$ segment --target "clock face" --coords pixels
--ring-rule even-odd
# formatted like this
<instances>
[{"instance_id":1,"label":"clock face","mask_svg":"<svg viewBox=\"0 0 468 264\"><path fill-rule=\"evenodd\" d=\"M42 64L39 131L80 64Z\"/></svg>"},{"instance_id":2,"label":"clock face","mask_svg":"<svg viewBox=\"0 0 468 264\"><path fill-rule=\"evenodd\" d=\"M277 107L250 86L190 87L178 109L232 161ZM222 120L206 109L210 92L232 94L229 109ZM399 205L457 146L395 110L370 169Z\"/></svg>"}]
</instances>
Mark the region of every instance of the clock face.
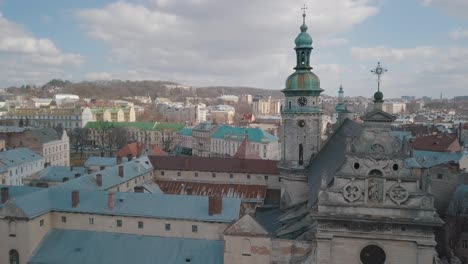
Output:
<instances>
[{"instance_id":1,"label":"clock face","mask_svg":"<svg viewBox=\"0 0 468 264\"><path fill-rule=\"evenodd\" d=\"M299 120L298 123L299 128L300 127L304 127L305 125L305 121L303 120Z\"/></svg>"},{"instance_id":2,"label":"clock face","mask_svg":"<svg viewBox=\"0 0 468 264\"><path fill-rule=\"evenodd\" d=\"M297 103L301 106L305 106L307 103L307 98L305 97L299 97L297 102L299 102Z\"/></svg>"}]
</instances>

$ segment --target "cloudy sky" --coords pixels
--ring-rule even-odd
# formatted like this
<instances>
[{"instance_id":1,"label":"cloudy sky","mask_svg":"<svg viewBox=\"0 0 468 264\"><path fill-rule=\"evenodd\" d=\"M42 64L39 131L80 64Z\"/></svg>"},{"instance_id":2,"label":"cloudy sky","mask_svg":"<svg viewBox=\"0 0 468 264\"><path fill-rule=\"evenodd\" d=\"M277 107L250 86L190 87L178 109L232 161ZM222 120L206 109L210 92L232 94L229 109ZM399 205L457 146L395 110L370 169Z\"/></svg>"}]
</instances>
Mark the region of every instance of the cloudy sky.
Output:
<instances>
[{"instance_id":1,"label":"cloudy sky","mask_svg":"<svg viewBox=\"0 0 468 264\"><path fill-rule=\"evenodd\" d=\"M382 85L386 98L404 95L426 95L438 97L442 91L445 97L468 94L468 0L226 0L136 0L132 1L90 0L73 1L69 0L0 0L0 87L27 83L41 84L53 78L69 79L73 81L102 79L159 80L175 81L195 86L223 85L281 89L294 64L294 39L302 22L301 9L304 3L308 6L307 19L310 34L314 40L312 57L313 71L320 76L322 85L327 94L334 95L342 82L347 95L369 95L375 90L376 82L370 71L379 60L388 70Z\"/></svg>"}]
</instances>

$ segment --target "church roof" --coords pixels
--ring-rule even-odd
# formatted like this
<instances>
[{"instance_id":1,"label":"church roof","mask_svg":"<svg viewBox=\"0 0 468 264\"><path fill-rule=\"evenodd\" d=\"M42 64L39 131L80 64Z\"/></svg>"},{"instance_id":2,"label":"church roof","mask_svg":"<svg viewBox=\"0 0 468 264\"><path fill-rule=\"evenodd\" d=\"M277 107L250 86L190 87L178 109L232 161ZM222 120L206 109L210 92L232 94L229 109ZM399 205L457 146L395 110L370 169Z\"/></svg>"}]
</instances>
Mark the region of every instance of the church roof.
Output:
<instances>
[{"instance_id":1,"label":"church roof","mask_svg":"<svg viewBox=\"0 0 468 264\"><path fill-rule=\"evenodd\" d=\"M375 109L371 111L364 114L361 118L364 122L382 122L389 123L393 122L396 118L396 117L384 111L377 109Z\"/></svg>"},{"instance_id":2,"label":"church roof","mask_svg":"<svg viewBox=\"0 0 468 264\"><path fill-rule=\"evenodd\" d=\"M262 159L254 149L253 145L251 143L248 139L248 137L245 137L238 149L236 153L234 154L233 158L244 159Z\"/></svg>"},{"instance_id":3,"label":"church roof","mask_svg":"<svg viewBox=\"0 0 468 264\"><path fill-rule=\"evenodd\" d=\"M308 169L309 197L309 202L311 205L316 202L319 189L321 185L322 176L326 175L328 183L332 180L335 173L345 161L346 143L346 139L349 137L357 137L364 130L362 125L351 120L347 119L343 123L326 143L317 155L313 158L309 164Z\"/></svg>"}]
</instances>

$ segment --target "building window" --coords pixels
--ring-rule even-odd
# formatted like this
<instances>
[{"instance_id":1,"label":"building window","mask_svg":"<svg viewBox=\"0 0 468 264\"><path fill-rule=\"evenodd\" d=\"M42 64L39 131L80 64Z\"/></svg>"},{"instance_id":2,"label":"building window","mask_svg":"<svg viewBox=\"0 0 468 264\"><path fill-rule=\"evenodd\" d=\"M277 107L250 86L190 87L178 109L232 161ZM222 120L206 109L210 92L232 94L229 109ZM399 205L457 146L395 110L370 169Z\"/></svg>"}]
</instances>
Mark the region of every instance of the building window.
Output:
<instances>
[{"instance_id":1,"label":"building window","mask_svg":"<svg viewBox=\"0 0 468 264\"><path fill-rule=\"evenodd\" d=\"M233 174L231 174L229 175L231 179L233 178Z\"/></svg>"},{"instance_id":2,"label":"building window","mask_svg":"<svg viewBox=\"0 0 468 264\"><path fill-rule=\"evenodd\" d=\"M67 220L66 216L62 216L61 218L61 222L64 223L68 222L67 221Z\"/></svg>"},{"instance_id":3,"label":"building window","mask_svg":"<svg viewBox=\"0 0 468 264\"><path fill-rule=\"evenodd\" d=\"M118 219L117 221L116 219L116 226L118 227L122 227L122 220Z\"/></svg>"},{"instance_id":4,"label":"building window","mask_svg":"<svg viewBox=\"0 0 468 264\"><path fill-rule=\"evenodd\" d=\"M17 250L13 249L9 251L9 263L12 264L19 264L19 254Z\"/></svg>"},{"instance_id":5,"label":"building window","mask_svg":"<svg viewBox=\"0 0 468 264\"><path fill-rule=\"evenodd\" d=\"M251 179L251 178L250 174L247 174L247 179Z\"/></svg>"},{"instance_id":6,"label":"building window","mask_svg":"<svg viewBox=\"0 0 468 264\"><path fill-rule=\"evenodd\" d=\"M139 229L143 229L144 223L143 225L143 221L138 221L138 227Z\"/></svg>"},{"instance_id":7,"label":"building window","mask_svg":"<svg viewBox=\"0 0 468 264\"><path fill-rule=\"evenodd\" d=\"M44 219L41 219L40 222L40 226L43 226L44 224Z\"/></svg>"},{"instance_id":8,"label":"building window","mask_svg":"<svg viewBox=\"0 0 468 264\"><path fill-rule=\"evenodd\" d=\"M463 249L467 249L468 247L468 241L466 240L462 240L462 247Z\"/></svg>"},{"instance_id":9,"label":"building window","mask_svg":"<svg viewBox=\"0 0 468 264\"><path fill-rule=\"evenodd\" d=\"M164 176L164 171L162 171L160 172L161 176Z\"/></svg>"},{"instance_id":10,"label":"building window","mask_svg":"<svg viewBox=\"0 0 468 264\"><path fill-rule=\"evenodd\" d=\"M266 174L264 177L265 180L268 180L268 176Z\"/></svg>"},{"instance_id":11,"label":"building window","mask_svg":"<svg viewBox=\"0 0 468 264\"><path fill-rule=\"evenodd\" d=\"M194 175L196 177L198 177L198 172L195 172Z\"/></svg>"},{"instance_id":12,"label":"building window","mask_svg":"<svg viewBox=\"0 0 468 264\"><path fill-rule=\"evenodd\" d=\"M192 225L192 231L193 233L197 233L198 231L198 226L196 225Z\"/></svg>"},{"instance_id":13,"label":"building window","mask_svg":"<svg viewBox=\"0 0 468 264\"><path fill-rule=\"evenodd\" d=\"M278 177L278 181L281 182L281 177Z\"/></svg>"},{"instance_id":14,"label":"building window","mask_svg":"<svg viewBox=\"0 0 468 264\"><path fill-rule=\"evenodd\" d=\"M171 229L171 224L167 223L165 225L165 229L166 231L170 231Z\"/></svg>"},{"instance_id":15,"label":"building window","mask_svg":"<svg viewBox=\"0 0 468 264\"><path fill-rule=\"evenodd\" d=\"M181 176L181 172L177 172L177 176Z\"/></svg>"},{"instance_id":16,"label":"building window","mask_svg":"<svg viewBox=\"0 0 468 264\"><path fill-rule=\"evenodd\" d=\"M242 255L245 256L251 256L251 243L249 239L245 238L243 239L242 248Z\"/></svg>"},{"instance_id":17,"label":"building window","mask_svg":"<svg viewBox=\"0 0 468 264\"><path fill-rule=\"evenodd\" d=\"M438 173L437 175L437 179L443 179L443 174L442 173Z\"/></svg>"},{"instance_id":18,"label":"building window","mask_svg":"<svg viewBox=\"0 0 468 264\"><path fill-rule=\"evenodd\" d=\"M216 177L216 173L212 173L212 177L215 178Z\"/></svg>"},{"instance_id":19,"label":"building window","mask_svg":"<svg viewBox=\"0 0 468 264\"><path fill-rule=\"evenodd\" d=\"M92 225L94 224L94 218L89 218L89 224Z\"/></svg>"}]
</instances>

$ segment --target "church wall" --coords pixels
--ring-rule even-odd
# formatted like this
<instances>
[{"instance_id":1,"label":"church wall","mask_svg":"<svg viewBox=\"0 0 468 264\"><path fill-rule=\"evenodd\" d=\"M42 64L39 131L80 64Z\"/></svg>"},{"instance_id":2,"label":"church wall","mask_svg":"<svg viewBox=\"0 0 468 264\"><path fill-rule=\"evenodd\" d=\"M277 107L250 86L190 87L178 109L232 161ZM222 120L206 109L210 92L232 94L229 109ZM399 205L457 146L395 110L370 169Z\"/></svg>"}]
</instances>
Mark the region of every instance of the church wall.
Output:
<instances>
[{"instance_id":1,"label":"church wall","mask_svg":"<svg viewBox=\"0 0 468 264\"><path fill-rule=\"evenodd\" d=\"M331 242L331 260L328 261L320 259L320 263L346 264L353 263L361 263L360 256L362 249L369 245L377 245L385 251L386 259L385 264L407 264L426 263L424 262L418 262L418 247L416 243L412 241L395 241L390 239L388 240L366 239L354 238L334 237ZM326 257L325 253L322 257Z\"/></svg>"},{"instance_id":2,"label":"church wall","mask_svg":"<svg viewBox=\"0 0 468 264\"><path fill-rule=\"evenodd\" d=\"M225 243L224 258L224 264L248 264L252 263L259 264L271 264L272 245L270 237L260 237L238 236L231 236L225 235L224 238Z\"/></svg>"},{"instance_id":3,"label":"church wall","mask_svg":"<svg viewBox=\"0 0 468 264\"><path fill-rule=\"evenodd\" d=\"M50 217L48 213L41 218L36 218L30 221L14 219L16 220L10 222L10 219L2 219L0 222L0 234L4 235L0 242L0 263L8 263L9 251L14 249L19 253L20 263L26 263L40 242L50 229ZM40 219L44 219L44 224L40 226Z\"/></svg>"},{"instance_id":4,"label":"church wall","mask_svg":"<svg viewBox=\"0 0 468 264\"><path fill-rule=\"evenodd\" d=\"M273 251L271 257L271 263L305 263L303 262L294 262L294 261L307 259L309 261L307 263L315 263L315 243L308 241L303 241L280 239L272 239L272 247Z\"/></svg>"}]
</instances>

